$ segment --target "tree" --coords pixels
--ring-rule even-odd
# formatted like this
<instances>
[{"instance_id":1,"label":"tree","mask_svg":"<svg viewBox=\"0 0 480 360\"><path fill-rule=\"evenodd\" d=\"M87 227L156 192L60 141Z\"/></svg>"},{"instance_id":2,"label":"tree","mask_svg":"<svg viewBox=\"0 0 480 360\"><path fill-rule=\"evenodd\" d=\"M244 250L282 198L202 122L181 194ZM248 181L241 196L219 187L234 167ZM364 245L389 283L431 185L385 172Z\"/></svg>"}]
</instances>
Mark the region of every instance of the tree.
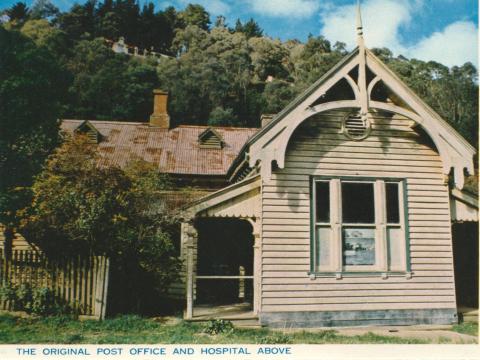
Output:
<instances>
[{"instance_id":1,"label":"tree","mask_svg":"<svg viewBox=\"0 0 480 360\"><path fill-rule=\"evenodd\" d=\"M212 110L209 116L209 120L208 120L207 124L211 126L234 126L238 123L238 119L231 108L224 109L221 107L217 107Z\"/></svg>"},{"instance_id":2,"label":"tree","mask_svg":"<svg viewBox=\"0 0 480 360\"><path fill-rule=\"evenodd\" d=\"M263 112L269 114L273 114L277 113L283 109L297 94L297 90L293 84L285 81L278 80L274 80L266 85L265 89L262 96L264 103L263 108Z\"/></svg>"},{"instance_id":3,"label":"tree","mask_svg":"<svg viewBox=\"0 0 480 360\"><path fill-rule=\"evenodd\" d=\"M97 11L95 12L96 28L95 36L102 36L108 39L115 40L122 36L129 42L135 43L142 35L138 33L140 29L140 9L137 0L107 0L100 4L99 5Z\"/></svg>"},{"instance_id":4,"label":"tree","mask_svg":"<svg viewBox=\"0 0 480 360\"><path fill-rule=\"evenodd\" d=\"M155 166L139 160L128 165L125 169L98 166L98 155L95 144L89 143L86 136L66 137L64 144L49 158L43 171L36 179L32 187L33 197L32 205L26 209L22 224L22 232L30 240L36 243L49 257L68 256L82 254L104 254L110 258L112 265L112 284L121 284L110 289L115 295L111 297L117 310L141 311L143 298L152 297L148 292L153 288L158 294L165 294L170 283L177 278L180 263L176 256L170 233L174 217L166 211L161 191L170 188L168 178L158 172Z\"/></svg>"},{"instance_id":5,"label":"tree","mask_svg":"<svg viewBox=\"0 0 480 360\"><path fill-rule=\"evenodd\" d=\"M284 65L288 56L288 51L279 40L275 40L265 37L256 37L249 39L248 43L251 50L250 55L252 62L254 74L258 80L265 81L269 75L275 78L280 78L284 79L288 77L288 71Z\"/></svg>"},{"instance_id":6,"label":"tree","mask_svg":"<svg viewBox=\"0 0 480 360\"><path fill-rule=\"evenodd\" d=\"M188 4L186 8L183 11L179 12L178 17L182 24L182 27L186 27L190 25L197 26L203 30L208 30L210 25L210 17L208 13L203 6L196 4Z\"/></svg>"},{"instance_id":7,"label":"tree","mask_svg":"<svg viewBox=\"0 0 480 360\"><path fill-rule=\"evenodd\" d=\"M337 50L333 50L329 41L322 36L315 37L310 35L301 52L297 56L294 63L294 71L293 69L295 83L299 90L303 89L314 82L340 61L344 54L341 47L336 47Z\"/></svg>"},{"instance_id":8,"label":"tree","mask_svg":"<svg viewBox=\"0 0 480 360\"><path fill-rule=\"evenodd\" d=\"M239 18L238 20L237 18L236 24L234 30L236 32L240 32L244 33L248 40L249 39L253 37L262 37L263 35L263 31L258 24L253 18L251 18L244 24L243 25Z\"/></svg>"},{"instance_id":9,"label":"tree","mask_svg":"<svg viewBox=\"0 0 480 360\"><path fill-rule=\"evenodd\" d=\"M450 68L433 61L426 62L414 59L409 60L401 56L394 58L388 49L375 50L387 63L390 68L429 105L456 130L474 146L478 148L478 78L477 69L470 63Z\"/></svg>"},{"instance_id":10,"label":"tree","mask_svg":"<svg viewBox=\"0 0 480 360\"><path fill-rule=\"evenodd\" d=\"M57 16L60 12L58 8L53 4L52 4L50 0L36 0L33 5L30 12L30 17L33 19L46 19Z\"/></svg>"},{"instance_id":11,"label":"tree","mask_svg":"<svg viewBox=\"0 0 480 360\"><path fill-rule=\"evenodd\" d=\"M17 2L8 9L5 12L9 19L10 23L14 25L14 26L18 25L22 25L28 19L30 15L30 10L27 6L25 2Z\"/></svg>"},{"instance_id":12,"label":"tree","mask_svg":"<svg viewBox=\"0 0 480 360\"><path fill-rule=\"evenodd\" d=\"M58 21L60 29L67 33L70 39L74 41L87 38L93 38L95 35L96 28L95 4L96 4L95 0L89 0L82 5L74 4L69 12L62 14L58 17Z\"/></svg>"},{"instance_id":13,"label":"tree","mask_svg":"<svg viewBox=\"0 0 480 360\"><path fill-rule=\"evenodd\" d=\"M33 178L40 170L45 159L58 142L58 126L57 121L63 96L66 91L66 86L64 73L51 53L45 48L36 46L32 41L15 31L8 31L0 27L0 175L0 223L4 224L7 229L6 234L9 241L18 227L18 210L23 208L30 200L28 188L31 184Z\"/></svg>"},{"instance_id":14,"label":"tree","mask_svg":"<svg viewBox=\"0 0 480 360\"><path fill-rule=\"evenodd\" d=\"M24 23L20 30L20 32L34 41L37 46L46 48L55 56L59 58L62 64L66 62L67 57L70 55L69 42L66 34L61 30L53 26L45 19L37 19L35 20L29 20Z\"/></svg>"},{"instance_id":15,"label":"tree","mask_svg":"<svg viewBox=\"0 0 480 360\"><path fill-rule=\"evenodd\" d=\"M168 90L172 95L170 105L171 114L175 124L181 119L183 123L206 124L214 107L231 108L239 120L237 124L245 124L247 119L250 115L250 109L247 103L249 85L251 81L251 63L248 44L244 35L240 33L231 34L226 28L217 27L212 29L210 33L192 25L178 31L173 43L179 55L177 60L171 59L161 61L158 68L161 87Z\"/></svg>"},{"instance_id":16,"label":"tree","mask_svg":"<svg viewBox=\"0 0 480 360\"><path fill-rule=\"evenodd\" d=\"M147 120L152 108L152 92L159 82L154 65L146 61L120 54L116 54L107 47L102 38L91 41L80 41L74 49L74 56L70 59L68 66L74 77L73 83L69 90L71 98L66 114L71 117L95 119L139 120Z\"/></svg>"}]
</instances>

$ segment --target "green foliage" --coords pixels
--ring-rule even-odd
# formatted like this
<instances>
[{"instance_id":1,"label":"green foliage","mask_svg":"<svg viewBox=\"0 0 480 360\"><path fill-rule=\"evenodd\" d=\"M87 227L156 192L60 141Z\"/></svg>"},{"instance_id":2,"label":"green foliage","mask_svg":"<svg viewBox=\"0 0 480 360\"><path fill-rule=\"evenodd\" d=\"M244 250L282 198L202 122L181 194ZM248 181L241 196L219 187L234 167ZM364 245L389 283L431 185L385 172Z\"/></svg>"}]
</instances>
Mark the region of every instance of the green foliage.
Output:
<instances>
[{"instance_id":1,"label":"green foliage","mask_svg":"<svg viewBox=\"0 0 480 360\"><path fill-rule=\"evenodd\" d=\"M231 108L224 109L221 107L217 107L212 110L209 116L209 120L208 120L207 124L213 126L234 126L238 123L238 119Z\"/></svg>"},{"instance_id":2,"label":"green foliage","mask_svg":"<svg viewBox=\"0 0 480 360\"><path fill-rule=\"evenodd\" d=\"M79 42L73 51L74 55L69 61L67 66L73 75L74 80L70 89L70 103L65 112L67 117L127 120L147 119L150 114L152 107L152 92L159 82L154 65L134 59L131 59L127 56L113 53L106 45L103 39L99 38L91 41L84 40Z\"/></svg>"},{"instance_id":3,"label":"green foliage","mask_svg":"<svg viewBox=\"0 0 480 360\"><path fill-rule=\"evenodd\" d=\"M8 31L0 26L0 175L0 223L7 225L7 233L12 234L18 224L18 211L27 205L30 200L30 194L27 187L31 185L33 176L39 172L46 157L58 143L58 127L57 120L66 88L65 74L50 51L44 47L37 47L34 42L22 35L16 31Z\"/></svg>"},{"instance_id":4,"label":"green foliage","mask_svg":"<svg viewBox=\"0 0 480 360\"><path fill-rule=\"evenodd\" d=\"M68 40L66 35L64 32L53 26L45 19L35 19L26 21L21 28L20 32L34 41L37 46L46 48L53 54L62 56L62 61L65 61L65 57L68 53Z\"/></svg>"},{"instance_id":5,"label":"green foliage","mask_svg":"<svg viewBox=\"0 0 480 360\"><path fill-rule=\"evenodd\" d=\"M4 301L8 301L13 303L14 310L19 311L24 311L31 314L46 316L65 314L73 314L73 309L55 295L51 289L47 288L41 288L35 287L28 283L23 283L19 285L14 285L10 284L4 285L0 288L0 300Z\"/></svg>"},{"instance_id":6,"label":"green foliage","mask_svg":"<svg viewBox=\"0 0 480 360\"><path fill-rule=\"evenodd\" d=\"M33 19L44 19L51 18L59 14L59 9L49 0L35 0L31 9L30 14L30 18Z\"/></svg>"},{"instance_id":7,"label":"green foliage","mask_svg":"<svg viewBox=\"0 0 480 360\"><path fill-rule=\"evenodd\" d=\"M243 25L239 18L237 19L234 30L236 32L241 32L245 34L245 36L249 39L253 37L262 37L263 33L263 31L258 24L253 18L251 18L244 24Z\"/></svg>"},{"instance_id":8,"label":"green foliage","mask_svg":"<svg viewBox=\"0 0 480 360\"><path fill-rule=\"evenodd\" d=\"M266 85L265 89L262 96L264 103L263 109L265 114L274 114L280 111L290 102L292 98L296 93L297 90L294 85L288 82L279 80L274 80Z\"/></svg>"},{"instance_id":9,"label":"green foliage","mask_svg":"<svg viewBox=\"0 0 480 360\"><path fill-rule=\"evenodd\" d=\"M208 30L210 23L210 17L208 13L203 6L196 4L188 4L186 8L178 14L179 21L180 21L183 27L190 26L196 26L204 30Z\"/></svg>"},{"instance_id":10,"label":"green foliage","mask_svg":"<svg viewBox=\"0 0 480 360\"><path fill-rule=\"evenodd\" d=\"M468 141L478 149L478 76L477 69L470 63L450 68L433 61L426 62L414 59L409 60L401 56L394 58L388 49L374 49L374 53L381 57L395 73L429 105Z\"/></svg>"},{"instance_id":11,"label":"green foliage","mask_svg":"<svg viewBox=\"0 0 480 360\"><path fill-rule=\"evenodd\" d=\"M216 319L214 320L210 320L206 325L203 330L203 332L210 335L214 335L232 332L234 328L232 322L227 320L221 319Z\"/></svg>"},{"instance_id":12,"label":"green foliage","mask_svg":"<svg viewBox=\"0 0 480 360\"><path fill-rule=\"evenodd\" d=\"M282 333L274 333L271 335L265 336L258 339L258 344L288 344L292 343L292 339L287 335Z\"/></svg>"},{"instance_id":13,"label":"green foliage","mask_svg":"<svg viewBox=\"0 0 480 360\"><path fill-rule=\"evenodd\" d=\"M279 41L263 35L263 31L253 18L245 22L238 20L233 28L227 28L225 17L219 15L214 27L210 27L210 14L200 5L189 4L180 12L171 6L161 10L156 8L153 2L138 3L134 0L90 0L74 5L66 12L58 13L49 0L37 0L30 11L24 3L17 3L5 11L13 17L6 27L17 29L54 54L68 74L63 77L68 80L69 90L61 92L70 95L62 100L61 117L146 121L151 113L153 87L170 91L169 109L173 125L186 124L244 126L259 126L260 114L278 112L296 96L329 70L347 53L345 43L333 43L321 36L310 36L305 43L295 40ZM478 86L477 69L471 64L449 68L434 62L426 62L394 55L388 48L372 50L417 93L472 144L478 147ZM127 44L138 47L140 53L151 49L174 57L160 58L160 62L115 54L108 47L105 39L115 41L124 36Z\"/></svg>"},{"instance_id":14,"label":"green foliage","mask_svg":"<svg viewBox=\"0 0 480 360\"><path fill-rule=\"evenodd\" d=\"M146 295L146 291L153 291L157 297L165 293L169 285L178 276L180 265L171 237L174 230L175 217L166 211L162 190L171 187L168 179L151 164L139 161L133 163L123 169L112 167L107 168L99 167L95 146L88 142L87 137L77 136L68 139L48 160L43 171L36 179L32 187L33 199L32 205L25 209L21 231L28 239L37 244L51 257L93 253L106 255L111 258L112 267L111 286L112 299L109 303L112 307L119 306L122 311L140 311L142 302L153 298L153 294Z\"/></svg>"},{"instance_id":15,"label":"green foliage","mask_svg":"<svg viewBox=\"0 0 480 360\"><path fill-rule=\"evenodd\" d=\"M17 23L21 23L27 20L29 16L30 12L30 10L27 6L25 2L21 2L19 1L13 5L8 9L5 12L12 22Z\"/></svg>"}]
</instances>

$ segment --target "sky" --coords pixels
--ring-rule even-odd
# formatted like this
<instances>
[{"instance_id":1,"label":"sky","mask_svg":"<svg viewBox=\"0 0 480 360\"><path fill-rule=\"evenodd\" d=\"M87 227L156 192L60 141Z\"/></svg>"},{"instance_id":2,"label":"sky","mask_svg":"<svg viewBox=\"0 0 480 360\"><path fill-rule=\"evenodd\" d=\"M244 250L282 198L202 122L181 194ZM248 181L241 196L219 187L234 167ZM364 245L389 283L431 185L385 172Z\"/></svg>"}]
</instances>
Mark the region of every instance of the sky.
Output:
<instances>
[{"instance_id":1,"label":"sky","mask_svg":"<svg viewBox=\"0 0 480 360\"><path fill-rule=\"evenodd\" d=\"M394 55L401 55L426 61L433 60L449 66L461 65L468 61L478 66L478 0L362 0L361 5L365 40L367 47L386 47L393 51ZM182 9L189 3L194 2L203 5L212 16L212 23L217 15L224 15L228 26L233 26L237 18L246 21L251 18L255 19L267 35L284 40L296 38L304 42L310 33L315 36L322 35L332 42L341 41L347 44L348 49L355 47L355 16L356 0L171 0L151 0L159 10L171 5L178 9ZM67 10L75 2L71 0L51 0L62 10ZM0 0L0 10L7 7L19 0ZM26 0L27 5L31 5L35 0ZM147 0L138 0L142 4ZM83 4L83 0L76 0Z\"/></svg>"}]
</instances>

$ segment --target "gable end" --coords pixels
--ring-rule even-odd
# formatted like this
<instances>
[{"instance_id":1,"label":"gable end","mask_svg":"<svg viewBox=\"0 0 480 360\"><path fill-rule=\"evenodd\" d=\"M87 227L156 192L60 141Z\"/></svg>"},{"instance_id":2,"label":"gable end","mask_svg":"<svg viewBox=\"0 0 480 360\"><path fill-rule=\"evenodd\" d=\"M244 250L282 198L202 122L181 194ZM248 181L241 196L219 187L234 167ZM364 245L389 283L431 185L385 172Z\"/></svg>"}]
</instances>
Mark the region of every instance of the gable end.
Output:
<instances>
[{"instance_id":1,"label":"gable end","mask_svg":"<svg viewBox=\"0 0 480 360\"><path fill-rule=\"evenodd\" d=\"M211 128L209 128L200 134L198 138L199 146L200 148L215 149L222 149L224 144L223 138L221 136L218 132Z\"/></svg>"}]
</instances>

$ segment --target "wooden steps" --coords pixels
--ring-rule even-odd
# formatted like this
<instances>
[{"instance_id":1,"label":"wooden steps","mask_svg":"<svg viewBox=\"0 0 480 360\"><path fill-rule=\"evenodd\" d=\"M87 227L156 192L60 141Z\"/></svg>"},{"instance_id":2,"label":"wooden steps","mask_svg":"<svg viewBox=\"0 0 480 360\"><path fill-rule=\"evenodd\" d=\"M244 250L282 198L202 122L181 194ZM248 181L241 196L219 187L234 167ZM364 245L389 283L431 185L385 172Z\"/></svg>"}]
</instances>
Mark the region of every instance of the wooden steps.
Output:
<instances>
[{"instance_id":1,"label":"wooden steps","mask_svg":"<svg viewBox=\"0 0 480 360\"><path fill-rule=\"evenodd\" d=\"M472 308L459 308L458 310L459 318L461 321L466 322L478 323L479 317L478 309Z\"/></svg>"},{"instance_id":2,"label":"wooden steps","mask_svg":"<svg viewBox=\"0 0 480 360\"><path fill-rule=\"evenodd\" d=\"M261 328L258 317L253 312L251 308L251 304L245 303L239 304L225 305L215 306L203 305L194 307L194 314L193 318L187 321L196 322L206 322L212 320L219 320L219 319L231 321L235 327L244 328Z\"/></svg>"}]
</instances>

